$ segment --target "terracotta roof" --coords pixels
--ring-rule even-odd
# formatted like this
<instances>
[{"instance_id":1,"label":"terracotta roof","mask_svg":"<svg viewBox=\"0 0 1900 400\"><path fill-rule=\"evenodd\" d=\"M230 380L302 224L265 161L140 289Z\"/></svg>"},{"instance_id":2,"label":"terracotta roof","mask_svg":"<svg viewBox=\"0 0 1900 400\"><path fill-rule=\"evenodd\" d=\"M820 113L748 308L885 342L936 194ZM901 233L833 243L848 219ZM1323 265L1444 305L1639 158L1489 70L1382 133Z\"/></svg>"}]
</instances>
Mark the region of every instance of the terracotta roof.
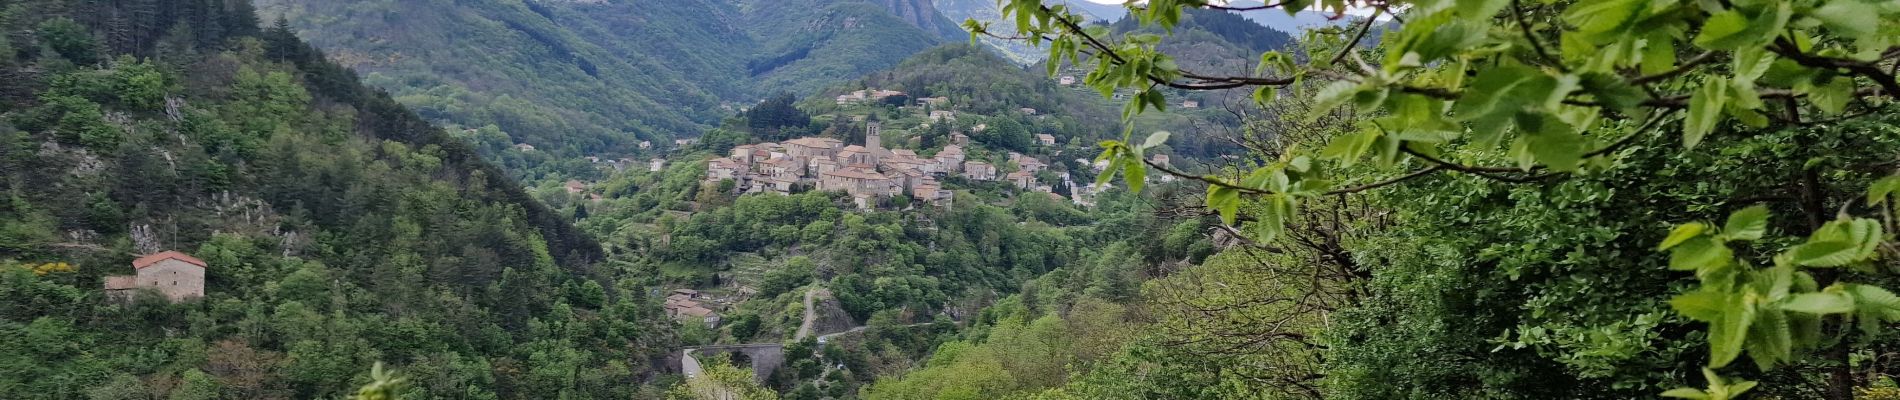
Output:
<instances>
[{"instance_id":1,"label":"terracotta roof","mask_svg":"<svg viewBox=\"0 0 1900 400\"><path fill-rule=\"evenodd\" d=\"M714 314L714 311L701 307L693 306L695 307L686 307L679 310L679 313L685 315L689 315L697 317L706 317Z\"/></svg>"},{"instance_id":2,"label":"terracotta roof","mask_svg":"<svg viewBox=\"0 0 1900 400\"><path fill-rule=\"evenodd\" d=\"M202 267L208 267L208 264L201 260L181 252L175 251L165 251L159 253L143 256L133 261L133 265L135 269L147 267L162 261L169 259L174 259Z\"/></svg>"},{"instance_id":3,"label":"terracotta roof","mask_svg":"<svg viewBox=\"0 0 1900 400\"><path fill-rule=\"evenodd\" d=\"M136 276L106 276L104 283L104 290L119 290L136 288Z\"/></svg>"}]
</instances>

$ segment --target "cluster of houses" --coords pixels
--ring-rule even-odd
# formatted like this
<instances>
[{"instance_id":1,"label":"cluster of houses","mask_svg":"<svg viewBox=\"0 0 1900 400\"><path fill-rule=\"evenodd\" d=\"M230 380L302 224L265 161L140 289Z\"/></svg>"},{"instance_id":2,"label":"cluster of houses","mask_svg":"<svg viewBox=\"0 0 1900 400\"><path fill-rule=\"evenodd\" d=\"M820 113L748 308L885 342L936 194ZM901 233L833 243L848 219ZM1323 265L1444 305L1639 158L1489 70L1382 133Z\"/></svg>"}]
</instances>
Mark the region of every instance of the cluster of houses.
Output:
<instances>
[{"instance_id":1,"label":"cluster of houses","mask_svg":"<svg viewBox=\"0 0 1900 400\"><path fill-rule=\"evenodd\" d=\"M813 187L819 190L847 192L861 209L873 208L883 199L903 194L928 204L948 207L952 199L952 192L943 189L937 178L948 173L962 173L979 180L995 180L995 167L979 161L965 162L962 145L967 144L967 136L954 135L954 142L932 157L921 157L911 150L882 147L879 122L867 122L865 144L845 146L841 140L821 137L805 137L774 143L761 143L736 146L727 157L709 160L706 176L707 181L733 180L742 192L788 194L796 187Z\"/></svg>"},{"instance_id":2,"label":"cluster of houses","mask_svg":"<svg viewBox=\"0 0 1900 400\"><path fill-rule=\"evenodd\" d=\"M742 193L765 193L788 194L800 186L829 191L842 191L850 194L860 209L874 208L881 200L902 194L931 205L949 206L954 196L937 180L941 177L956 174L975 181L1007 181L1019 188L1049 192L1049 186L1037 184L1035 174L1049 167L1043 160L1017 153L1010 153L1010 160L1019 167L1017 171L1000 175L997 166L984 161L966 160L964 146L968 145L968 135L952 134L951 143L931 157L923 157L909 149L891 149L883 147L879 122L866 122L866 134L864 145L845 145L841 140L821 137L805 137L774 143L739 145L726 157L709 160L705 180L712 182L732 179ZM1053 142L1053 137L1045 137L1043 142Z\"/></svg>"},{"instance_id":3,"label":"cluster of houses","mask_svg":"<svg viewBox=\"0 0 1900 400\"><path fill-rule=\"evenodd\" d=\"M666 298L663 307L668 316L682 323L703 322L709 329L717 328L721 317L717 312L701 303L702 297L699 291L691 289L675 289Z\"/></svg>"}]
</instances>

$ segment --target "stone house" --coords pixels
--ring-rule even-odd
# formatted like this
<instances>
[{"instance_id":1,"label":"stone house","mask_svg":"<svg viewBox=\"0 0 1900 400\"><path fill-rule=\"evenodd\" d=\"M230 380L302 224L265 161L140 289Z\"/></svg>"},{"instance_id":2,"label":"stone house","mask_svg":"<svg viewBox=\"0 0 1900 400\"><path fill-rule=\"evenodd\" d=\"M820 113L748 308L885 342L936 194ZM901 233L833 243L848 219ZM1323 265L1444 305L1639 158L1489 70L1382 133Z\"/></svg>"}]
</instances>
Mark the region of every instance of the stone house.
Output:
<instances>
[{"instance_id":1,"label":"stone house","mask_svg":"<svg viewBox=\"0 0 1900 400\"><path fill-rule=\"evenodd\" d=\"M934 157L943 172L961 172L963 169L963 163L965 155L961 146L955 145L948 145L938 152Z\"/></svg>"},{"instance_id":2,"label":"stone house","mask_svg":"<svg viewBox=\"0 0 1900 400\"><path fill-rule=\"evenodd\" d=\"M980 181L991 181L996 180L996 167L986 162L978 161L969 161L964 164L964 174L970 179Z\"/></svg>"},{"instance_id":3,"label":"stone house","mask_svg":"<svg viewBox=\"0 0 1900 400\"><path fill-rule=\"evenodd\" d=\"M110 298L118 300L129 300L136 291L142 289L151 289L157 291L170 301L177 302L194 298L202 298L205 293L205 278L208 265L203 261L179 251L165 251L140 257L131 262L136 275L124 276L109 276L105 278L104 289Z\"/></svg>"},{"instance_id":4,"label":"stone house","mask_svg":"<svg viewBox=\"0 0 1900 400\"><path fill-rule=\"evenodd\" d=\"M1026 171L1016 171L1006 175L1006 180L1019 189L1027 189L1033 186L1035 182L1035 178L1033 174Z\"/></svg>"},{"instance_id":5,"label":"stone house","mask_svg":"<svg viewBox=\"0 0 1900 400\"><path fill-rule=\"evenodd\" d=\"M1021 171L1027 172L1032 174L1043 170L1047 168L1047 164L1037 158L1024 156L1016 159L1017 164Z\"/></svg>"},{"instance_id":6,"label":"stone house","mask_svg":"<svg viewBox=\"0 0 1900 400\"><path fill-rule=\"evenodd\" d=\"M707 171L707 179L715 181L719 180L730 179L737 180L744 173L749 170L747 165L730 159L720 158L710 159Z\"/></svg>"},{"instance_id":7,"label":"stone house","mask_svg":"<svg viewBox=\"0 0 1900 400\"><path fill-rule=\"evenodd\" d=\"M1046 146L1052 146L1056 144L1056 140L1054 136L1049 134L1037 134L1036 136L1039 144Z\"/></svg>"},{"instance_id":8,"label":"stone house","mask_svg":"<svg viewBox=\"0 0 1900 400\"><path fill-rule=\"evenodd\" d=\"M847 168L826 173L822 175L819 182L819 189L829 191L843 191L856 195L884 196L891 193L891 180L883 175L873 172L868 172L857 169Z\"/></svg>"}]
</instances>

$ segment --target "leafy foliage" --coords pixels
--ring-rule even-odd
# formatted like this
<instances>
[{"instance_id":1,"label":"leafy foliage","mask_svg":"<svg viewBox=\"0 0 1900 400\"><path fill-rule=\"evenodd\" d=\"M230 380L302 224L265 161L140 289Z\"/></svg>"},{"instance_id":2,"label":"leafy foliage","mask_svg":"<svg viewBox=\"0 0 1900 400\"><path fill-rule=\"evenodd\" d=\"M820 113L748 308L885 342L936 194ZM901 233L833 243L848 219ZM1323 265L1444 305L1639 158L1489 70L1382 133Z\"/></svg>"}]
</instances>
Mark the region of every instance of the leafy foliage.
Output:
<instances>
[{"instance_id":1,"label":"leafy foliage","mask_svg":"<svg viewBox=\"0 0 1900 400\"><path fill-rule=\"evenodd\" d=\"M370 379L388 383L386 376L364 376L379 361L402 369L413 385L373 386L376 398L651 397L637 379L673 338L655 307L620 283L630 272L601 268L601 245L521 190L505 173L477 157L476 151L374 90L281 27L259 30L247 1L150 0L109 3L49 0L6 2L0 29L16 51L0 67L0 193L0 292L8 299L0 310L0 398L293 398L346 396ZM97 289L102 276L126 274L134 256L165 249L185 250L208 263L207 298L172 304L144 293L118 302ZM92 55L70 50L74 35L93 38ZM57 21L53 37L33 35L43 21Z\"/></svg>"}]
</instances>

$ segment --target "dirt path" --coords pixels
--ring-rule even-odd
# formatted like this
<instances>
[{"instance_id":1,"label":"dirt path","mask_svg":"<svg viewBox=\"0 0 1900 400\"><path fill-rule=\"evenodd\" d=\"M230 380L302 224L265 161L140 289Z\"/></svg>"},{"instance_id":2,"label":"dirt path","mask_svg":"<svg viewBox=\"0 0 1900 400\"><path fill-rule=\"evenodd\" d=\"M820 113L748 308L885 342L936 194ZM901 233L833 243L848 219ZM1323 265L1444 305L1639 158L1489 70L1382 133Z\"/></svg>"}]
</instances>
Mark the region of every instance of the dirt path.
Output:
<instances>
[{"instance_id":1,"label":"dirt path","mask_svg":"<svg viewBox=\"0 0 1900 400\"><path fill-rule=\"evenodd\" d=\"M817 317L814 302L816 296L821 295L828 298L832 295L827 289L821 288L816 288L806 291L803 300L803 309L804 315L800 326L796 332L793 341L801 341L810 335L812 328Z\"/></svg>"}]
</instances>

